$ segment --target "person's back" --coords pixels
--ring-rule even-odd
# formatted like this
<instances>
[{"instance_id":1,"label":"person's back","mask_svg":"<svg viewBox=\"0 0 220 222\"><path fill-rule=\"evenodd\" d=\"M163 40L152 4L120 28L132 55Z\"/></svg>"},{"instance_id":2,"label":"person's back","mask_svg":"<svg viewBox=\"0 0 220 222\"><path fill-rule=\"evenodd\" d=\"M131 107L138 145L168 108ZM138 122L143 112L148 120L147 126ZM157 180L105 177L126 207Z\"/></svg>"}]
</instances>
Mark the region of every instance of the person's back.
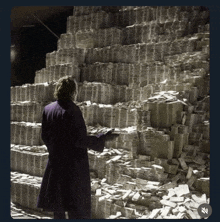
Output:
<instances>
[{"instance_id":1,"label":"person's back","mask_svg":"<svg viewBox=\"0 0 220 222\"><path fill-rule=\"evenodd\" d=\"M74 158L79 159L83 157L87 158L87 152L86 148L75 148L75 144L79 136L79 132L80 128L84 127L84 122L79 108L71 101L61 101L57 101L52 103L46 106L44 110L43 117L42 139L46 141L51 160L53 156L54 152L58 158L69 162L69 157L71 155L73 160Z\"/></svg>"},{"instance_id":2,"label":"person's back","mask_svg":"<svg viewBox=\"0 0 220 222\"><path fill-rule=\"evenodd\" d=\"M65 211L68 211L70 219L91 219L91 191L89 167L87 148L102 152L104 148L105 142L108 135L87 136L86 126L81 112L79 108L72 100L77 91L77 83L70 77L64 77L59 80L55 89L55 95L56 101L46 106L43 111L42 124L42 133L41 137L48 149L49 155L48 161L42 183L37 205L38 208L42 208L47 211L54 211L54 219L65 219Z\"/></svg>"}]
</instances>

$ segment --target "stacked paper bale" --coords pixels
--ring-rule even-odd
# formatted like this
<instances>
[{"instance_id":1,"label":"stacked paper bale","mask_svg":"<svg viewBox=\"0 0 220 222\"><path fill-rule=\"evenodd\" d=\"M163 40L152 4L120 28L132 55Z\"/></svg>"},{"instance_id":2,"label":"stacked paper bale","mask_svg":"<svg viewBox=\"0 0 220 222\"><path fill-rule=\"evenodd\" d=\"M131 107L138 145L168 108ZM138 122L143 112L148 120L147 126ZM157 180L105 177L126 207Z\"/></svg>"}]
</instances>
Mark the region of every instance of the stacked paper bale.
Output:
<instances>
[{"instance_id":1,"label":"stacked paper bale","mask_svg":"<svg viewBox=\"0 0 220 222\"><path fill-rule=\"evenodd\" d=\"M199 217L195 210L201 202L209 202L205 195L209 196L210 158L209 123L209 24L205 23L209 14L207 10L201 10L199 6L75 6L73 16L67 17L67 32L61 35L57 43L57 50L46 54L46 67L36 72L35 83L21 86L11 87L11 141L12 193L12 201L27 207L36 209L36 200L48 153L40 138L41 114L43 107L54 100L53 95L55 83L59 78L65 75L72 75L79 83L79 94L77 100L86 122L89 134L96 134L114 128L119 135L114 141L107 142L103 153L88 151L91 171L92 199L92 210L93 218L108 218L112 219L157 218L186 218L193 219Z\"/></svg>"}]
</instances>

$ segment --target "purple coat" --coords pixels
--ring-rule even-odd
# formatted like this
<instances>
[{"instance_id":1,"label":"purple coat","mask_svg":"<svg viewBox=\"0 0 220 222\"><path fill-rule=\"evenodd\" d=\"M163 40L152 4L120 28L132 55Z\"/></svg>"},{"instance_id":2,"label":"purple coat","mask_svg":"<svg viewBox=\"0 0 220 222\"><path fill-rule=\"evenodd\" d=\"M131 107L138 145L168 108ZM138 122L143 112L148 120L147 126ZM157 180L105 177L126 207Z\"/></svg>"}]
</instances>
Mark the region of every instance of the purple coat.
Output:
<instances>
[{"instance_id":1,"label":"purple coat","mask_svg":"<svg viewBox=\"0 0 220 222\"><path fill-rule=\"evenodd\" d=\"M87 148L102 152L103 151L105 142L102 136L99 138L95 136L87 136L86 126L79 107L77 106L70 100L65 102L58 100L44 107L42 122L42 139L47 147L49 154L48 162L42 182L39 197L38 195L37 207L42 208L47 211L74 211L77 216L82 216L85 218L91 218L91 195L90 178L88 157L87 152Z\"/></svg>"}]
</instances>

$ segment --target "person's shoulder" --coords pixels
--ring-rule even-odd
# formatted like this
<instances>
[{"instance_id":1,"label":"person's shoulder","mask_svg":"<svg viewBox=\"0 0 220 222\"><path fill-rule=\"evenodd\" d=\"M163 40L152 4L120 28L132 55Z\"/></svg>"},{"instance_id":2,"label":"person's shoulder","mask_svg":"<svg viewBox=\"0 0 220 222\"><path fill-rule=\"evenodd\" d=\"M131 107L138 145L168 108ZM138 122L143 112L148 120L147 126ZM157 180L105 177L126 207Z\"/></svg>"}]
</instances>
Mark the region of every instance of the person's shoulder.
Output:
<instances>
[{"instance_id":1,"label":"person's shoulder","mask_svg":"<svg viewBox=\"0 0 220 222\"><path fill-rule=\"evenodd\" d=\"M57 105L57 101L55 101L50 103L46 105L45 105L44 109L46 110L50 109L49 110L55 106Z\"/></svg>"}]
</instances>

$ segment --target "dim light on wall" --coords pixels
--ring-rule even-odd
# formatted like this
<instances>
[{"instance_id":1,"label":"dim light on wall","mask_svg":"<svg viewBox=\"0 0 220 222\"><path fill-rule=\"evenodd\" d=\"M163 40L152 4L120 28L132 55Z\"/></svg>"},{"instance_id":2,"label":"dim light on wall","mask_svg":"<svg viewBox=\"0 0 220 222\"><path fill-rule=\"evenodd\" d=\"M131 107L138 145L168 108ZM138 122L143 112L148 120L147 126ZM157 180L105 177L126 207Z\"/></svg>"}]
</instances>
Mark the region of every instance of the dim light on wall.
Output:
<instances>
[{"instance_id":1,"label":"dim light on wall","mask_svg":"<svg viewBox=\"0 0 220 222\"><path fill-rule=\"evenodd\" d=\"M15 45L11 45L10 50L10 56L11 62L14 62L16 57L16 50Z\"/></svg>"}]
</instances>

